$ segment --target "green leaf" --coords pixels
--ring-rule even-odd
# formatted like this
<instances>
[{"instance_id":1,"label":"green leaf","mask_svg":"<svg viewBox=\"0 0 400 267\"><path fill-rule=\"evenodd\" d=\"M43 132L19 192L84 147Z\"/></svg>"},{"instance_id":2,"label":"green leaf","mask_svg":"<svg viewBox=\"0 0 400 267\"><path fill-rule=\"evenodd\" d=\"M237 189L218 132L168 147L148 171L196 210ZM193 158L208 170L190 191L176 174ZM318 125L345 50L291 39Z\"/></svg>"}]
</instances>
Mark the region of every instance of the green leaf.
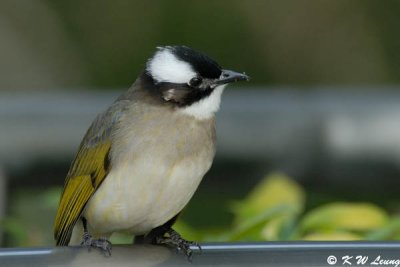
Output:
<instances>
[{"instance_id":1,"label":"green leaf","mask_svg":"<svg viewBox=\"0 0 400 267\"><path fill-rule=\"evenodd\" d=\"M195 229L190 226L183 221L179 219L173 226L173 229L182 235L185 239L189 240L202 241L202 238L200 232L195 230Z\"/></svg>"},{"instance_id":2,"label":"green leaf","mask_svg":"<svg viewBox=\"0 0 400 267\"><path fill-rule=\"evenodd\" d=\"M275 241L282 240L292 240L297 239L298 229L297 225L298 217L293 215L288 214L284 214L284 215L273 218L267 222L261 231L261 233L263 240Z\"/></svg>"},{"instance_id":3,"label":"green leaf","mask_svg":"<svg viewBox=\"0 0 400 267\"><path fill-rule=\"evenodd\" d=\"M396 240L400 238L400 217L395 217L391 219L390 219L386 225L378 229L372 231L366 235L365 239L370 240Z\"/></svg>"},{"instance_id":4,"label":"green leaf","mask_svg":"<svg viewBox=\"0 0 400 267\"><path fill-rule=\"evenodd\" d=\"M9 216L0 221L0 226L3 230L3 232L10 236L12 241L13 241L11 245L16 246L24 242L28 239L28 233L24 226L18 219L14 217Z\"/></svg>"},{"instance_id":5,"label":"green leaf","mask_svg":"<svg viewBox=\"0 0 400 267\"><path fill-rule=\"evenodd\" d=\"M264 211L254 216L249 217L245 220L243 220L235 226L231 232L224 237L228 241L251 240L264 240L264 239L261 233L262 230L265 226L266 222L274 218L282 217L282 215L290 213L293 207L284 204L282 205L276 206L272 208L264 210Z\"/></svg>"}]
</instances>

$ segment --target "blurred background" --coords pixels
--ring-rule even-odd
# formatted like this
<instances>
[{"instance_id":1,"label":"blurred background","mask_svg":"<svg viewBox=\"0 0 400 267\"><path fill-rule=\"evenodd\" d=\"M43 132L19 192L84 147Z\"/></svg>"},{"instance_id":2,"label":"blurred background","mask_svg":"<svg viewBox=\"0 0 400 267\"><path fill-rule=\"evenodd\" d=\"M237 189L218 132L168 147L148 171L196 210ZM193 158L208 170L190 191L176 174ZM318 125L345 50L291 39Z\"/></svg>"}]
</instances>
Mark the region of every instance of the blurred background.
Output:
<instances>
[{"instance_id":1,"label":"blurred background","mask_svg":"<svg viewBox=\"0 0 400 267\"><path fill-rule=\"evenodd\" d=\"M176 226L186 237L203 241L331 239L398 239L400 231L400 40L398 32L400 25L400 2L364 0L317 0L241 1L237 0L201 1L104 1L75 0L67 1L22 1L2 0L0 7L0 245L5 246L53 246L52 226L64 179L81 139L96 114L104 110L118 95L132 84L158 45L183 44L204 52L229 69L244 71L252 77L251 82L238 84L225 91L221 109L218 115L218 151L214 164ZM115 236L117 242L129 242L125 236Z\"/></svg>"}]
</instances>

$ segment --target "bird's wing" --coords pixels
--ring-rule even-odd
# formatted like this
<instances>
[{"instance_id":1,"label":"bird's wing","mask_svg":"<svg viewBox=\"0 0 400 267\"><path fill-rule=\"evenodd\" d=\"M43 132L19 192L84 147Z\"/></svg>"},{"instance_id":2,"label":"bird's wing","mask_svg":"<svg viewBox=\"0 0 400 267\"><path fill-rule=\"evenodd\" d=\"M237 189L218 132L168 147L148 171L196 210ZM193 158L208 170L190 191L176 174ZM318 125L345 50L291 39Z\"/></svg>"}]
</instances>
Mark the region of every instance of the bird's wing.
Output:
<instances>
[{"instance_id":1,"label":"bird's wing","mask_svg":"<svg viewBox=\"0 0 400 267\"><path fill-rule=\"evenodd\" d=\"M73 229L83 210L86 204L90 198L95 192L102 182L111 168L109 160L109 153L111 146L111 135L115 125L128 104L126 100L116 102L105 112L97 117L88 130L80 146L77 154L71 166L66 179L55 221L54 228L54 236L57 245L68 245L72 234Z\"/></svg>"}]
</instances>

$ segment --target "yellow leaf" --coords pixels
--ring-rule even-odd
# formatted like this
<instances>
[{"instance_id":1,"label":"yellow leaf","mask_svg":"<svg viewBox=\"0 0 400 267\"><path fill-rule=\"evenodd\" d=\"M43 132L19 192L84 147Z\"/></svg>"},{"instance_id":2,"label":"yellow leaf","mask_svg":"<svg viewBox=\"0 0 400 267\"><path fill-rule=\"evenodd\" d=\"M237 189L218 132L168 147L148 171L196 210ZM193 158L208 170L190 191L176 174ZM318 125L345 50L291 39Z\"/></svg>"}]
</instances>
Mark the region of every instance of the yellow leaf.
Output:
<instances>
[{"instance_id":1,"label":"yellow leaf","mask_svg":"<svg viewBox=\"0 0 400 267\"><path fill-rule=\"evenodd\" d=\"M265 224L261 231L261 235L263 239L263 240L267 240L272 241L279 240L279 233L281 229L283 223L287 220L288 220L288 215L284 215L282 216L281 216L274 218Z\"/></svg>"},{"instance_id":2,"label":"yellow leaf","mask_svg":"<svg viewBox=\"0 0 400 267\"><path fill-rule=\"evenodd\" d=\"M303 239L303 240L312 241L344 241L359 240L363 239L359 235L349 232L329 232L323 233L319 232L315 233L314 233L306 235Z\"/></svg>"},{"instance_id":3,"label":"yellow leaf","mask_svg":"<svg viewBox=\"0 0 400 267\"><path fill-rule=\"evenodd\" d=\"M388 216L384 210L375 205L368 203L348 203L338 202L325 205L315 209L308 213L303 220L302 225L302 229L305 231L320 229L340 229L360 231L365 231L375 229L381 227L386 223Z\"/></svg>"},{"instance_id":4,"label":"yellow leaf","mask_svg":"<svg viewBox=\"0 0 400 267\"><path fill-rule=\"evenodd\" d=\"M283 173L276 172L269 175L262 180L248 196L247 198L241 201L234 203L233 210L236 216L236 222L239 222L253 216L255 216L269 209L279 206L286 206L290 207L291 213L300 213L303 209L304 206L305 196L303 189L293 180Z\"/></svg>"}]
</instances>

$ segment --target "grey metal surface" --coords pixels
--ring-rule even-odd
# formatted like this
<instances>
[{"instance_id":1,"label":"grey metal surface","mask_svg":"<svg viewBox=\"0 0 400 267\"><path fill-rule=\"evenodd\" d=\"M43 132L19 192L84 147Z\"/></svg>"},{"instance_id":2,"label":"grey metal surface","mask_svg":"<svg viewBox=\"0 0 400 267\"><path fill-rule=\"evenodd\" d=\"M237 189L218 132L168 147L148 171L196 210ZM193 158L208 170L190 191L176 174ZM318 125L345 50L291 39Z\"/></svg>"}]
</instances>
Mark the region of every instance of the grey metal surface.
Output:
<instances>
[{"instance_id":1,"label":"grey metal surface","mask_svg":"<svg viewBox=\"0 0 400 267\"><path fill-rule=\"evenodd\" d=\"M396 266L396 262L400 265L400 242L272 242L268 243L228 243L203 244L201 253L196 249L191 264L182 253L177 253L173 250L160 246L114 246L112 257L104 257L99 251L93 250L89 252L84 248L72 247L0 249L0 266L83 266L94 266L98 267L105 266L298 266L347 266L351 265L382 266ZM393 264L384 264L379 260L390 260ZM359 263L365 260L364 264Z\"/></svg>"},{"instance_id":2,"label":"grey metal surface","mask_svg":"<svg viewBox=\"0 0 400 267\"><path fill-rule=\"evenodd\" d=\"M218 156L277 159L292 158L307 160L313 157L319 157L323 154L341 159L351 159L363 157L377 157L397 161L400 157L400 101L400 91L388 89L372 90L350 90L334 88L327 90L292 90L288 89L270 90L254 90L244 88L240 90L226 90L218 117ZM0 163L8 165L29 162L32 158L62 156L74 153L84 133L95 116L109 105L121 91L106 92L102 91L53 91L33 92L0 92Z\"/></svg>"},{"instance_id":3,"label":"grey metal surface","mask_svg":"<svg viewBox=\"0 0 400 267\"><path fill-rule=\"evenodd\" d=\"M62 157L74 153L78 146L86 130L96 115L110 105L118 93L81 91L65 92L67 91L55 91L51 92L20 92L16 93L8 92L1 92L0 97L0 162L8 165L21 165L42 157L48 158L57 157Z\"/></svg>"}]
</instances>

